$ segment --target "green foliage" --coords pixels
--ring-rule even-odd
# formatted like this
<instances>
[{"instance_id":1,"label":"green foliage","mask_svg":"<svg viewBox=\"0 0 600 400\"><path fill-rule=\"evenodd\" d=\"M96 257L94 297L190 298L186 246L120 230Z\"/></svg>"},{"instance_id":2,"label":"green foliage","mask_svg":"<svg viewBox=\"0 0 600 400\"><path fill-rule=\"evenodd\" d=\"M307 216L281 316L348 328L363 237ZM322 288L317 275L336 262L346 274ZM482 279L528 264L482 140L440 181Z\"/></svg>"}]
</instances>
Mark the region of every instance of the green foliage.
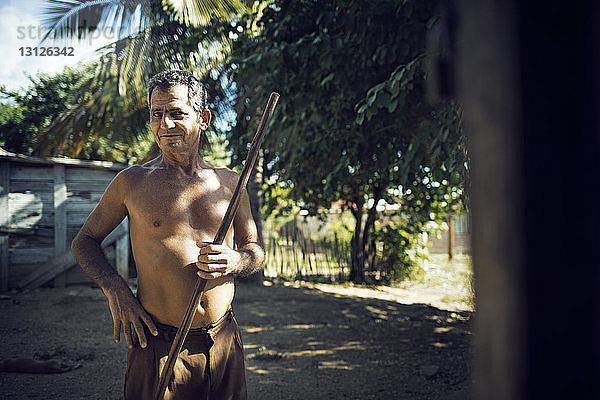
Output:
<instances>
[{"instance_id":1,"label":"green foliage","mask_svg":"<svg viewBox=\"0 0 600 400\"><path fill-rule=\"evenodd\" d=\"M136 1L48 0L45 12L49 29L48 38L76 37L82 40L95 29L119 28L119 38L114 42L98 50L98 58L86 67L85 74L72 89L77 102L53 121L49 129L52 133L42 145L45 155L65 154L71 157L85 158L96 157L130 163L144 161L159 153L149 133L146 88L147 80L158 72L175 68L188 70L210 82L209 95L212 99L217 118L219 117L219 100L225 97L219 81L213 79L229 50L229 39L212 29L213 20L230 19L238 12L248 10L242 1L236 0L218 0L173 2L160 0ZM210 133L202 138L202 152L207 155ZM102 150L106 144L113 148ZM136 18L136 12L140 12L140 18ZM83 25L77 21L87 21ZM66 149L60 144L68 144Z\"/></svg>"},{"instance_id":2,"label":"green foliage","mask_svg":"<svg viewBox=\"0 0 600 400\"><path fill-rule=\"evenodd\" d=\"M8 103L0 103L0 147L11 152L18 153L30 153L33 145L33 138L28 129L22 129L24 117L23 112L23 106L15 105Z\"/></svg>"},{"instance_id":3,"label":"green foliage","mask_svg":"<svg viewBox=\"0 0 600 400\"><path fill-rule=\"evenodd\" d=\"M31 86L15 91L2 91L14 104L8 103L2 104L2 117L0 117L0 141L2 147L9 151L28 155L49 156L66 156L87 159L96 159L125 162L138 162L149 153L152 147L153 138L146 121L147 111L140 115L127 115L130 119L126 125L123 120L103 115L101 126L96 126L88 119L80 115L76 119L71 121L71 129L61 132L54 128L64 120L66 115L70 115L82 105L86 106L93 94L81 89L92 78L89 70L77 70L66 68L63 72L52 76L44 74L29 77ZM130 133L134 126L138 128L135 134Z\"/></svg>"},{"instance_id":4,"label":"green foliage","mask_svg":"<svg viewBox=\"0 0 600 400\"><path fill-rule=\"evenodd\" d=\"M15 91L1 90L2 94L12 102L2 104L2 116L0 120L0 139L3 148L12 152L26 154L34 154L39 153L39 146L45 128L49 126L54 118L67 111L78 100L73 96L72 89L82 76L78 71L66 68L63 73L52 76L41 74L35 77L29 76L31 86L26 89Z\"/></svg>"},{"instance_id":5,"label":"green foliage","mask_svg":"<svg viewBox=\"0 0 600 400\"><path fill-rule=\"evenodd\" d=\"M405 108L403 114L385 116L361 125L356 124L355 105L360 102L373 84L383 81L397 64L410 61L424 51L426 14L427 2L417 2L409 8L418 8L420 12L406 11L400 2L386 1L367 2L357 1L334 2L296 1L276 1L266 8L256 25L264 27L259 36L253 36L254 32L247 32L248 39L236 49L234 77L240 88L238 103L243 105L242 114L251 120L266 98L270 90L280 90L283 95L272 129L273 134L267 141L272 170L276 171L278 180L293 181L291 197L302 200L312 213L336 200L346 201L358 210L376 191L381 193L391 180L390 167L398 163L402 149L410 136L428 107L421 101L413 101L410 109ZM239 144L247 143L251 129L247 129ZM245 20L235 28L253 26Z\"/></svg>"},{"instance_id":6,"label":"green foliage","mask_svg":"<svg viewBox=\"0 0 600 400\"><path fill-rule=\"evenodd\" d=\"M440 219L453 206L458 205L466 170L465 147L460 134L459 108L452 101L433 106L425 100L425 61L427 28L435 18L435 2L418 0L333 1L301 0L276 0L265 2L258 12L224 28L237 35L231 63L231 77L237 84L237 99L234 105L239 116L230 141L234 161L240 162L257 122L255 118L271 90L280 91L282 97L265 143L265 180L289 188L288 196L316 216L336 202L352 212L356 220L353 241L353 279L362 280L362 265L375 251L369 236L374 234L377 241L389 240L400 244L403 236L418 234L430 219ZM395 219L403 222L400 227L374 222L381 217L375 206L401 204ZM380 256L394 270L406 269L411 262L394 249Z\"/></svg>"},{"instance_id":7,"label":"green foliage","mask_svg":"<svg viewBox=\"0 0 600 400\"><path fill-rule=\"evenodd\" d=\"M377 264L377 269L380 273L379 280L389 284L394 281L403 280L409 278L414 278L416 273L420 272L420 264L426 255L423 235L419 232L415 232L413 226L409 225L404 221L382 223L378 221L375 225L375 231L373 235L374 240L378 243L377 254L379 260Z\"/></svg>"}]
</instances>

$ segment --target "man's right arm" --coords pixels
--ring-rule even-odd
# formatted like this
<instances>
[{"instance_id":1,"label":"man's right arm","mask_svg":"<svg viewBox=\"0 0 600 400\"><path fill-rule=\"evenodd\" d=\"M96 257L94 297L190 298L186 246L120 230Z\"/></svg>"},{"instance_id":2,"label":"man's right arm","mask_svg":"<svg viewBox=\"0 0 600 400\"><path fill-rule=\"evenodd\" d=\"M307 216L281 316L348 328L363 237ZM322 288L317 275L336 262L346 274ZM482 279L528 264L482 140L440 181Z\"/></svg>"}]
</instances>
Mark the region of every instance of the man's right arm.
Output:
<instances>
[{"instance_id":1,"label":"man's right arm","mask_svg":"<svg viewBox=\"0 0 600 400\"><path fill-rule=\"evenodd\" d=\"M139 343L142 347L146 347L146 339L142 323L146 324L152 333L156 334L156 328L151 318L143 309L129 288L126 282L109 263L101 248L101 244L105 237L120 224L127 214L125 203L125 198L129 188L127 175L129 171L125 170L118 174L107 188L99 203L90 214L81 229L72 242L71 249L77 261L85 273L102 289L108 300L114 323L114 339L118 342L120 338L120 331L122 326L128 346L133 347L133 330L137 334Z\"/></svg>"}]
</instances>

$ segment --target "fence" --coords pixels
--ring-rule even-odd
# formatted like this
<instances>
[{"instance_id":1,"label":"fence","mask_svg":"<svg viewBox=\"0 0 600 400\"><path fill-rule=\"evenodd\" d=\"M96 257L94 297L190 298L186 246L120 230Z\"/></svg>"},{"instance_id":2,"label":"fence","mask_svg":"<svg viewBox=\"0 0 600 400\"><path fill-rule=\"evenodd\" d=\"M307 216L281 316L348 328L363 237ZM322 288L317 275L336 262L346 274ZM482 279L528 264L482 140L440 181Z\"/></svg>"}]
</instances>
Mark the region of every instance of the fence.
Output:
<instances>
[{"instance_id":1,"label":"fence","mask_svg":"<svg viewBox=\"0 0 600 400\"><path fill-rule=\"evenodd\" d=\"M279 277L296 278L319 277L334 281L346 280L350 270L350 257L351 251L349 243L339 239L336 234L332 239L323 238L319 239L306 238L298 228L293 225L285 225L276 232L265 238L266 258L264 273L267 277Z\"/></svg>"}]
</instances>

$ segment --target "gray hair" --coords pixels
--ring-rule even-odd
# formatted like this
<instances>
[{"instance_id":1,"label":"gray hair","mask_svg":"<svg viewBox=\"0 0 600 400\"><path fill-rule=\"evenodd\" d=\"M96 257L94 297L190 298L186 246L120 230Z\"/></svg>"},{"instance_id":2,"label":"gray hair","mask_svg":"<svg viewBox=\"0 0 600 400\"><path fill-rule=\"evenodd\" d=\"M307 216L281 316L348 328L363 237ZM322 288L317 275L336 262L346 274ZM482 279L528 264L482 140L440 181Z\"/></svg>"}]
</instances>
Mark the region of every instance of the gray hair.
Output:
<instances>
[{"instance_id":1,"label":"gray hair","mask_svg":"<svg viewBox=\"0 0 600 400\"><path fill-rule=\"evenodd\" d=\"M182 85L186 86L188 89L188 100L193 109L198 113L208 108L207 91L204 84L200 82L197 78L187 71L179 70L168 70L155 75L148 81L148 102L150 107L152 91L156 88L165 91L175 86Z\"/></svg>"}]
</instances>

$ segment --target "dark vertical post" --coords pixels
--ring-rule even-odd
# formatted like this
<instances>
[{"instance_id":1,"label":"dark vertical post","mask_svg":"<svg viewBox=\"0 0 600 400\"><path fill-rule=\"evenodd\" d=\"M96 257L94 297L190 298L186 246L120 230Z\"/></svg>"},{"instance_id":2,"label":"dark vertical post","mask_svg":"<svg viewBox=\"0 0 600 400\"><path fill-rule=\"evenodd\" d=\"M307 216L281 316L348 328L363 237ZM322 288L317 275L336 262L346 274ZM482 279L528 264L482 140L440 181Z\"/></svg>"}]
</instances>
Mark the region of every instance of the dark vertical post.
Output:
<instances>
[{"instance_id":1,"label":"dark vertical post","mask_svg":"<svg viewBox=\"0 0 600 400\"><path fill-rule=\"evenodd\" d=\"M67 251L67 231L66 208L67 194L65 172L65 165L53 165L53 197L54 219L54 257L58 257ZM67 282L66 277L66 271L56 276L53 283L55 287L65 287Z\"/></svg>"},{"instance_id":2,"label":"dark vertical post","mask_svg":"<svg viewBox=\"0 0 600 400\"><path fill-rule=\"evenodd\" d=\"M8 232L10 223L9 204L8 198L10 191L10 164L9 160L0 160L0 228L3 232L0 235L0 291L7 291L9 287L9 277L10 273L9 256L9 237Z\"/></svg>"},{"instance_id":3,"label":"dark vertical post","mask_svg":"<svg viewBox=\"0 0 600 400\"><path fill-rule=\"evenodd\" d=\"M452 261L454 256L454 252L455 232L454 233L455 226L455 218L454 214L450 213L448 216L448 255L449 261Z\"/></svg>"},{"instance_id":4,"label":"dark vertical post","mask_svg":"<svg viewBox=\"0 0 600 400\"><path fill-rule=\"evenodd\" d=\"M472 173L472 238L477 310L475 326L474 395L476 400L565 399L600 399L600 267L597 254L600 218L595 205L598 194L600 171L600 45L600 4L596 2L579 2L571 4L552 0L540 3L511 0L503 2L483 0L460 3L460 88L464 106L465 129L471 141Z\"/></svg>"},{"instance_id":5,"label":"dark vertical post","mask_svg":"<svg viewBox=\"0 0 600 400\"><path fill-rule=\"evenodd\" d=\"M476 306L474 345L474 395L475 399L498 400L519 399L522 335L524 329L522 309L525 295L522 290L525 264L523 258L523 239L520 226L523 222L520 165L522 161L519 142L520 126L520 109L514 19L514 12L510 7L513 2L500 3L484 0L461 3L459 41L461 45L460 80L460 94L464 103L464 125L471 144L471 157L472 253L475 278Z\"/></svg>"}]
</instances>

